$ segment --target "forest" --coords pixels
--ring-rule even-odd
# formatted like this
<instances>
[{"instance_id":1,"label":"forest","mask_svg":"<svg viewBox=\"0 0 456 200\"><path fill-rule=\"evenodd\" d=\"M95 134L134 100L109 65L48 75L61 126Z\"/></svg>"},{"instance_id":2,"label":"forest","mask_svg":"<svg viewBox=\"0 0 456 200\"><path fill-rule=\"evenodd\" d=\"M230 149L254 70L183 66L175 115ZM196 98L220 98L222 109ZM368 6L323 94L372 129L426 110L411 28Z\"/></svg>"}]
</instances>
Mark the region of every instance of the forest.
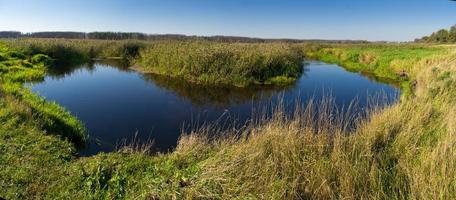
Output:
<instances>
[{"instance_id":1,"label":"forest","mask_svg":"<svg viewBox=\"0 0 456 200\"><path fill-rule=\"evenodd\" d=\"M422 38L414 40L417 42L434 43L456 43L456 24L449 29L442 29L431 34L432 35L422 37Z\"/></svg>"}]
</instances>

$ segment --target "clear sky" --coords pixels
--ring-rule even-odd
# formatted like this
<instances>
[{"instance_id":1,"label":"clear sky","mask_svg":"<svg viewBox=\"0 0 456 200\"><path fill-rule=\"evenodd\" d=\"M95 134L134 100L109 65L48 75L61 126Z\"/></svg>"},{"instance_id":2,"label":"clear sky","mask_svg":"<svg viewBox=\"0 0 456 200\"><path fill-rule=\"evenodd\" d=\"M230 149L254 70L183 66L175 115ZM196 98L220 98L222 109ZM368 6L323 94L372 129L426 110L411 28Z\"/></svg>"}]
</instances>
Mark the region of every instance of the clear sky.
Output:
<instances>
[{"instance_id":1,"label":"clear sky","mask_svg":"<svg viewBox=\"0 0 456 200\"><path fill-rule=\"evenodd\" d=\"M445 0L70 0L0 0L0 30L15 30L25 32L48 31L113 31L155 33L161 34L165 33L195 35L231 35L270 38L324 39L355 39L401 41L411 40L428 34L440 28L447 28L456 23L456 2Z\"/></svg>"}]
</instances>

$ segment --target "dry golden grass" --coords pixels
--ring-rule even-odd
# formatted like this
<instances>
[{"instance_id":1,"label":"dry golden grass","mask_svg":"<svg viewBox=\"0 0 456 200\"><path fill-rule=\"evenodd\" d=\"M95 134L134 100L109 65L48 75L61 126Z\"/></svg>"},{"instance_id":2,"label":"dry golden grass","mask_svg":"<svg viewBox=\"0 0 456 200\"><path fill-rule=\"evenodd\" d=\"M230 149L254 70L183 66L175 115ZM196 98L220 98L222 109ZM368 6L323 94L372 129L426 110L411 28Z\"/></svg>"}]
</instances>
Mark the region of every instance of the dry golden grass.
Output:
<instances>
[{"instance_id":1,"label":"dry golden grass","mask_svg":"<svg viewBox=\"0 0 456 200\"><path fill-rule=\"evenodd\" d=\"M456 131L455 101L456 87L453 77L444 74L456 72L456 52L452 51L446 55L430 57L420 61L413 69L418 84L415 95L403 99L398 104L382 109L374 109L367 120L358 122L358 127L354 133L349 132L345 123L347 116L343 113L333 113L329 102L317 105L311 104L295 113L291 118L278 109L272 118L263 119L243 130L241 136L225 138L211 143L205 136L211 129L197 132L182 138L176 153L181 153L191 149L206 149L201 152L211 152L211 156L202 163L202 172L192 179L192 183L185 193L187 198L232 199L230 198L279 199L456 199L456 193Z\"/></svg>"}]
</instances>

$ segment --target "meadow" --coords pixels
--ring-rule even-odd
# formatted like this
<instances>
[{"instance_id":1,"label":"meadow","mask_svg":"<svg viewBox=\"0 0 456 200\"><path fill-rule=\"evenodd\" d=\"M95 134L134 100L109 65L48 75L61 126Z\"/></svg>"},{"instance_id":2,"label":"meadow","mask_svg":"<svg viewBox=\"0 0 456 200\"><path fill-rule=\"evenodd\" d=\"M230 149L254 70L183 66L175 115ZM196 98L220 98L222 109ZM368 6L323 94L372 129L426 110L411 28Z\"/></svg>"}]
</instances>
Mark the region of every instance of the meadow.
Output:
<instances>
[{"instance_id":1,"label":"meadow","mask_svg":"<svg viewBox=\"0 0 456 200\"><path fill-rule=\"evenodd\" d=\"M55 56L53 47L32 51L27 43L35 40L27 40L19 42L6 41L0 49L1 90L0 109L0 196L9 199L57 199L69 197L87 199L371 199L456 199L456 151L456 125L456 83L453 76L456 71L456 51L450 46L438 46L414 44L291 44L215 44L203 42L163 42L145 45L132 61L145 64L157 73L183 77L209 83L215 81L210 76L221 73L231 79L221 81L237 85L267 81L286 71L285 75L296 76L279 65L284 64L292 69L298 58L305 56L339 64L353 71L373 73L377 77L390 79L400 82L406 91L398 104L369 111L366 118L357 118L348 113L335 110L331 99L302 106L289 117L279 104L272 116L261 116L243 129L220 129L216 124L196 129L183 135L175 151L165 154L151 154L147 145L133 144L111 153L101 153L91 157L75 158L76 144L85 141L87 136L81 123L58 105L46 102L23 87L25 81L42 79L46 72L46 67L54 61L50 57L35 53L48 53ZM113 41L91 41L79 46L76 41L57 42L66 49L86 55L93 47L80 49L83 45L107 44ZM186 65L210 74L201 78L179 65L194 58L194 63ZM261 68L255 73L240 75L236 70L249 71L253 63ZM212 69L196 68L203 66L237 66L229 69L218 68ZM356 130L348 129L347 120L354 117ZM121 55L128 55L95 52L91 57ZM220 135L224 137L213 138L208 135ZM236 60L243 63L232 65ZM243 55L237 51L253 54ZM122 42L112 47L122 46ZM168 44L176 48L166 48Z\"/></svg>"}]
</instances>

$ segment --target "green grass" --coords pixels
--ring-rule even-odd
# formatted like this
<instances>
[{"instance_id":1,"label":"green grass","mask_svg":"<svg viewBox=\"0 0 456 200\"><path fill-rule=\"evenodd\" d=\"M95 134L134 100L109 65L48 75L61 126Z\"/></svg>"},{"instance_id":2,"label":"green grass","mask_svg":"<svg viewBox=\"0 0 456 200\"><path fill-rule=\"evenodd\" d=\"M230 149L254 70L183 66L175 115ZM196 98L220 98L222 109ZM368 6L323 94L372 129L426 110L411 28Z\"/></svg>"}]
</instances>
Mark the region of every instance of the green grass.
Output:
<instances>
[{"instance_id":1,"label":"green grass","mask_svg":"<svg viewBox=\"0 0 456 200\"><path fill-rule=\"evenodd\" d=\"M8 49L4 44L0 44L0 55L1 59L0 66L0 171L0 196L9 199L23 199L38 195L44 186L56 176L65 176L61 172L61 165L74 159L75 147L84 145L88 137L83 124L68 112L56 104L47 102L42 98L32 93L22 85L26 82L42 80L46 71L46 67L53 62L49 57L41 54L29 56L21 52Z\"/></svg>"},{"instance_id":2,"label":"green grass","mask_svg":"<svg viewBox=\"0 0 456 200\"><path fill-rule=\"evenodd\" d=\"M116 153L114 154L102 154L92 157L78 160L69 164L66 169L67 176L57 179L44 193L47 198L65 198L69 193L73 198L92 199L107 199L138 198L142 199L147 198L160 197L166 199L174 199L182 195L185 189L184 185L189 183L189 179L195 175L199 170L197 165L199 157L188 155L173 155L149 156L139 153Z\"/></svg>"},{"instance_id":3,"label":"green grass","mask_svg":"<svg viewBox=\"0 0 456 200\"><path fill-rule=\"evenodd\" d=\"M253 84L286 84L292 82L298 78L302 72L302 54L298 48L294 48L287 44L281 43L256 44L234 43L225 43L201 41L162 41L151 44L141 52L136 62L138 71L160 74L175 77L181 77L193 82L207 84L228 84L242 87Z\"/></svg>"},{"instance_id":4,"label":"green grass","mask_svg":"<svg viewBox=\"0 0 456 200\"><path fill-rule=\"evenodd\" d=\"M0 100L0 197L7 199L28 199L35 196L39 196L48 185L54 181L55 177L63 177L62 170L63 165L74 158L75 148L73 144L57 136L46 134L36 126L36 123L31 119L29 107L11 97L2 96Z\"/></svg>"},{"instance_id":5,"label":"green grass","mask_svg":"<svg viewBox=\"0 0 456 200\"><path fill-rule=\"evenodd\" d=\"M68 130L80 130L76 119L55 104L49 104L35 96L22 86L23 82L42 78L45 73L46 58L42 56L33 57L20 51L14 52L4 47L0 48L1 91L0 110L0 196L9 199L63 199L69 197L83 199L456 199L456 136L456 83L454 75L456 71L456 51L445 47L408 45L332 45L306 46L308 56L341 64L350 69L362 72L370 72L381 78L390 78L406 85L416 80L416 86L408 87L413 93L396 104L383 109L376 109L370 112L367 119L359 120L355 132L347 129L346 122L350 116L334 110L331 101L307 104L290 117L278 108L273 116L261 119L240 130L221 130L216 126L208 126L193 131L181 138L176 150L168 154L150 155L147 147L128 146L117 152L101 154L85 158L75 158L75 147L58 126L46 126L46 123L61 120ZM398 77L396 73L405 71L408 75L407 79ZM222 135L226 137L209 139L208 135ZM47 108L35 108L43 105Z\"/></svg>"},{"instance_id":6,"label":"green grass","mask_svg":"<svg viewBox=\"0 0 456 200\"><path fill-rule=\"evenodd\" d=\"M327 62L340 64L349 70L359 72L369 73L377 77L388 80L391 82L400 83L404 94L408 95L411 91L411 86L412 80L409 78L416 76L417 70L415 67L419 61L437 55L445 54L448 50L448 48L442 47L410 44L406 45L393 44L389 45L382 44L372 45L336 45L325 47L324 45L320 47L314 48L306 52L306 56L310 58L317 59ZM405 73L408 76L400 76Z\"/></svg>"},{"instance_id":7,"label":"green grass","mask_svg":"<svg viewBox=\"0 0 456 200\"><path fill-rule=\"evenodd\" d=\"M14 49L26 55L44 54L56 60L56 62L60 62L65 64L80 63L86 62L95 58L120 58L128 60L133 60L138 55L140 50L147 44L143 41L129 40L117 41L95 40L60 39L34 39L26 38L24 39L1 40L1 42L6 44L10 49Z\"/></svg>"}]
</instances>

